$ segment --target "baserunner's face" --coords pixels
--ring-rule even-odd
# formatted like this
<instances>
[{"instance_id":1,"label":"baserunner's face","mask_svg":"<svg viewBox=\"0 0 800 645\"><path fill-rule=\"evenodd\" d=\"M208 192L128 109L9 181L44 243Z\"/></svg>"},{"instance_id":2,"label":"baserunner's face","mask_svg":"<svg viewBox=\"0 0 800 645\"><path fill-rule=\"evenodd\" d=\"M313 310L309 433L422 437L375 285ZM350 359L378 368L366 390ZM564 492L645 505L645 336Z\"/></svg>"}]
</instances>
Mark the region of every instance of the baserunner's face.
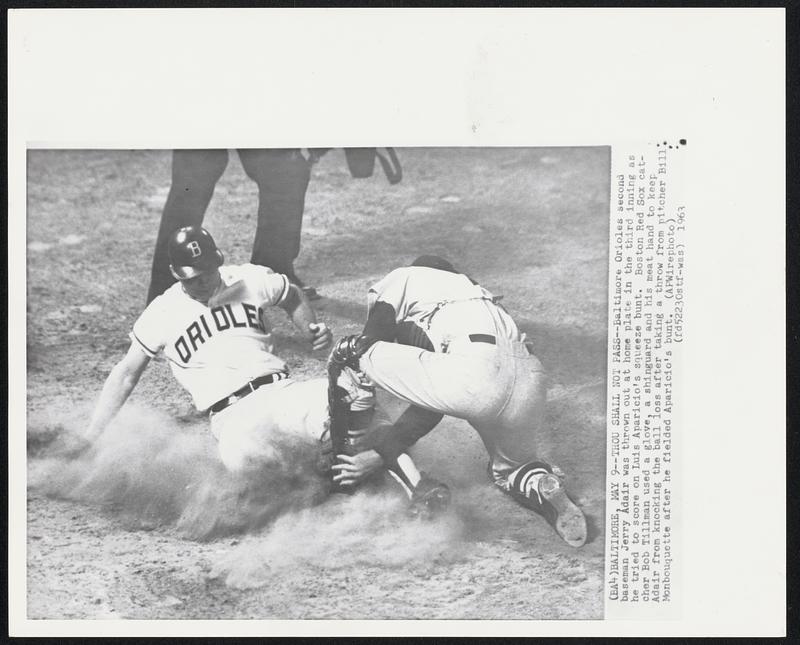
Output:
<instances>
[{"instance_id":1,"label":"baserunner's face","mask_svg":"<svg viewBox=\"0 0 800 645\"><path fill-rule=\"evenodd\" d=\"M221 279L218 268L201 274L194 277L181 280L181 283L184 290L192 299L206 304L218 287Z\"/></svg>"}]
</instances>

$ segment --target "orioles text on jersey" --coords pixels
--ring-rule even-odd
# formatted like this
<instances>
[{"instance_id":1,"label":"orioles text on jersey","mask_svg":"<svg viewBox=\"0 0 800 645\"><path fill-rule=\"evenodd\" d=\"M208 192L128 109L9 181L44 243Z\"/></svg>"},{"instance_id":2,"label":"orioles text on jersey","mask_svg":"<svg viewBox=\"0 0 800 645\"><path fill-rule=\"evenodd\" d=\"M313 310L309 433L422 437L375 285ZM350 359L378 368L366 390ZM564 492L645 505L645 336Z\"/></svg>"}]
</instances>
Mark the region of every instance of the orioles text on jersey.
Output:
<instances>
[{"instance_id":1,"label":"orioles text on jersey","mask_svg":"<svg viewBox=\"0 0 800 645\"><path fill-rule=\"evenodd\" d=\"M267 333L262 322L263 309L252 304L243 302L232 305L228 304L212 308L207 314L203 313L187 327L184 333L175 341L174 346L179 357L184 364L189 362L193 353L210 338L217 333L222 333L232 329L249 327Z\"/></svg>"}]
</instances>

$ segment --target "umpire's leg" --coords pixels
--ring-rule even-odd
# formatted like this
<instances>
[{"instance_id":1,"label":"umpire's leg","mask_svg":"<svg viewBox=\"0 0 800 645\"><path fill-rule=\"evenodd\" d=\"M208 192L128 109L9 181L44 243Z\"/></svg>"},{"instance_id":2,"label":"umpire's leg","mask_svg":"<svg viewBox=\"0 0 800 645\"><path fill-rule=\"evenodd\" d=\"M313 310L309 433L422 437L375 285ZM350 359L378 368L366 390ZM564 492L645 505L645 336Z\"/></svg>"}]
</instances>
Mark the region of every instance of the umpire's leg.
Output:
<instances>
[{"instance_id":1,"label":"umpire's leg","mask_svg":"<svg viewBox=\"0 0 800 645\"><path fill-rule=\"evenodd\" d=\"M161 218L153 260L151 278L147 299L148 304L176 281L170 271L167 245L170 235L180 227L202 224L205 212L213 194L216 183L224 172L228 159L228 152L224 148L213 150L173 150L172 167L172 183Z\"/></svg>"},{"instance_id":2,"label":"umpire's leg","mask_svg":"<svg viewBox=\"0 0 800 645\"><path fill-rule=\"evenodd\" d=\"M251 259L252 263L272 268L276 272L288 274L294 280L293 263L299 252L305 196L310 176L310 164L297 149L240 149L238 152L245 172L257 183L259 191L258 221Z\"/></svg>"}]
</instances>

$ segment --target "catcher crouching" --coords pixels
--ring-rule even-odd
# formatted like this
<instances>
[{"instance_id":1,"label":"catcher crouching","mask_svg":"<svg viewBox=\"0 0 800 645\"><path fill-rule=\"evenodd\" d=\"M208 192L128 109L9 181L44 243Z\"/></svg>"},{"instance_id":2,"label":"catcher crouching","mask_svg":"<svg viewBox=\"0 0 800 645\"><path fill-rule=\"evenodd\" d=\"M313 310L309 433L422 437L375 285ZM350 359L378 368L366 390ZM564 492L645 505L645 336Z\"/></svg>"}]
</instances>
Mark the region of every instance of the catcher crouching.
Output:
<instances>
[{"instance_id":1,"label":"catcher crouching","mask_svg":"<svg viewBox=\"0 0 800 645\"><path fill-rule=\"evenodd\" d=\"M402 471L407 449L435 427L445 414L466 420L479 434L489 455L489 474L495 485L522 505L544 517L567 544L580 548L587 540L587 524L583 513L566 492L563 471L537 457L536 435L544 420L546 389L544 369L500 300L444 259L436 256L420 256L410 266L397 268L371 287L368 294L369 316L361 334L341 339L333 349L330 362L360 375L364 383L373 384L411 405L379 444L355 454L340 453L334 467L338 484L354 485L382 467L388 467L391 472ZM441 484L433 483L433 490L441 490ZM450 493L441 493L444 504ZM421 484L420 497L427 487Z\"/></svg>"}]
</instances>

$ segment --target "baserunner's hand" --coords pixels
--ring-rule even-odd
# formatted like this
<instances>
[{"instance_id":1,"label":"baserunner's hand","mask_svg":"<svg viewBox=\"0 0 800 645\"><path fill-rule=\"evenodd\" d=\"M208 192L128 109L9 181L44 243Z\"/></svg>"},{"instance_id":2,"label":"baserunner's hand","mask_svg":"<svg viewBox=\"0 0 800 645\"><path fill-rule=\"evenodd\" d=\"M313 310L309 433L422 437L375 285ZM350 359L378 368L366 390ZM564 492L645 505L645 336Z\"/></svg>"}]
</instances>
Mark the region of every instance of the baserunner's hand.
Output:
<instances>
[{"instance_id":1,"label":"baserunner's hand","mask_svg":"<svg viewBox=\"0 0 800 645\"><path fill-rule=\"evenodd\" d=\"M325 323L320 322L318 323L309 323L309 330L312 335L311 341L313 350L320 350L327 349L332 343L332 333Z\"/></svg>"}]
</instances>

